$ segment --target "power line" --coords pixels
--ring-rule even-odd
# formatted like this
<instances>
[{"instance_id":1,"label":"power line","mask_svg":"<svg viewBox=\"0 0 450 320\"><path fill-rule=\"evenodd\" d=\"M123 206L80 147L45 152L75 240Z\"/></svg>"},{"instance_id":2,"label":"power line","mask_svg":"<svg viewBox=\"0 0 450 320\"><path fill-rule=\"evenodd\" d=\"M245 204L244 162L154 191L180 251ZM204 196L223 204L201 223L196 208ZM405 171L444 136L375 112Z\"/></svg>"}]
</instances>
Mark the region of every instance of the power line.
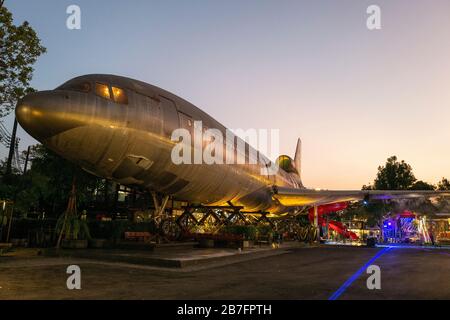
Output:
<instances>
[{"instance_id":1,"label":"power line","mask_svg":"<svg viewBox=\"0 0 450 320\"><path fill-rule=\"evenodd\" d=\"M16 137L16 140L14 144L14 150L12 154L12 161L14 168L18 170L19 172L23 172L22 165L22 159L20 159L19 152L19 144L20 138ZM11 147L11 134L2 121L0 121L0 144L1 144L7 148Z\"/></svg>"},{"instance_id":2,"label":"power line","mask_svg":"<svg viewBox=\"0 0 450 320\"><path fill-rule=\"evenodd\" d=\"M4 125L3 122L0 121L0 143L6 147L8 148L10 144L11 140L11 135L8 130Z\"/></svg>"}]
</instances>

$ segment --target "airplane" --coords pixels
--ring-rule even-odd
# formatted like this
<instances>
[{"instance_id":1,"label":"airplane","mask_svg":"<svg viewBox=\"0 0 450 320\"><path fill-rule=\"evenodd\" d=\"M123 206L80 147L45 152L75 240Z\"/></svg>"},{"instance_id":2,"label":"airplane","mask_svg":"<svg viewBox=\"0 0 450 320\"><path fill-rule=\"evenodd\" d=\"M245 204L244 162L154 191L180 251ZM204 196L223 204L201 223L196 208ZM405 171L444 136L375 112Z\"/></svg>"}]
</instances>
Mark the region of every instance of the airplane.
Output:
<instances>
[{"instance_id":1,"label":"airplane","mask_svg":"<svg viewBox=\"0 0 450 320\"><path fill-rule=\"evenodd\" d=\"M217 129L225 135L226 128L206 113L187 101L165 90L141 81L115 75L93 74L74 78L53 90L31 93L18 102L16 109L17 120L28 133L48 148L94 175L115 181L124 185L139 186L164 197L160 204L154 196L155 206L163 208L169 198L203 206L236 206L247 212L264 212L274 216L279 216L307 206L315 208L332 203L409 198L448 196L450 192L426 191L400 191L354 190L345 191L313 190L304 187L301 178L301 140L298 140L294 158L282 154L275 163L280 167L274 175L267 170L274 163L238 137L232 143L244 143L249 153L254 152L259 155L258 163L232 164L174 164L171 160L171 153L176 143L171 137L175 129L183 128L192 133L194 121L201 121L205 127Z\"/></svg>"}]
</instances>

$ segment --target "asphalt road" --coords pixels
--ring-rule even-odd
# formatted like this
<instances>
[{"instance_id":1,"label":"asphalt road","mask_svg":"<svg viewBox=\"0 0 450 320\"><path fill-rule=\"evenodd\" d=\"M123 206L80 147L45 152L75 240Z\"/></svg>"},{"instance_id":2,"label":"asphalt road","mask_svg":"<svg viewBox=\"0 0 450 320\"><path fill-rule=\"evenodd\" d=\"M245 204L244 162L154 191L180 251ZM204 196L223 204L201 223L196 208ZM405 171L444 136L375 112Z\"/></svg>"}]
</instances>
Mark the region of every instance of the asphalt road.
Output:
<instances>
[{"instance_id":1,"label":"asphalt road","mask_svg":"<svg viewBox=\"0 0 450 320\"><path fill-rule=\"evenodd\" d=\"M114 263L94 263L76 259L39 257L33 258L0 258L0 299L327 299L331 296L374 256L383 249L377 249L346 247L318 247L294 249L286 254L258 259L199 271L188 272L157 270L145 267ZM366 281L368 276L365 272L340 292L339 299L450 299L450 250L440 249L412 249L396 248L386 252L373 263L381 267L381 290L367 290ZM82 290L68 290L66 286L67 276L66 269L69 264L79 264L82 273L81 280Z\"/></svg>"}]
</instances>

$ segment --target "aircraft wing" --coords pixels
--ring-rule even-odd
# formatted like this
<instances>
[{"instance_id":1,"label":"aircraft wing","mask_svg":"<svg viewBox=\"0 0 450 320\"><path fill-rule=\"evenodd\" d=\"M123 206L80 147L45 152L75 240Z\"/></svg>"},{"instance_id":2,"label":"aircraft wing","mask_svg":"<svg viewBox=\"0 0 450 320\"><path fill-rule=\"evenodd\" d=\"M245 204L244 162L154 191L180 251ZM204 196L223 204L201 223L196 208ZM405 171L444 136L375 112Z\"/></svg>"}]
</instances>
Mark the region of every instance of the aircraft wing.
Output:
<instances>
[{"instance_id":1,"label":"aircraft wing","mask_svg":"<svg viewBox=\"0 0 450 320\"><path fill-rule=\"evenodd\" d=\"M343 191L321 190L315 190L281 187L273 186L273 197L283 205L287 207L318 205L340 202L370 200L408 199L417 198L429 198L446 196L450 196L450 191L427 191L405 190L400 191L396 190L365 190Z\"/></svg>"}]
</instances>

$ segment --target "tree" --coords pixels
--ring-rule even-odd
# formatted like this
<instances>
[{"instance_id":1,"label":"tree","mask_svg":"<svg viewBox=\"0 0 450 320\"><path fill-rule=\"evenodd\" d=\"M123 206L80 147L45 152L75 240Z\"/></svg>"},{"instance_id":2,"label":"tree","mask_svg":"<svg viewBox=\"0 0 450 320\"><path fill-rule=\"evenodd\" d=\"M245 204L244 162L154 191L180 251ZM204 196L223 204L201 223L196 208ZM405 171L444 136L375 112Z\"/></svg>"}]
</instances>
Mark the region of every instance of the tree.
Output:
<instances>
[{"instance_id":1,"label":"tree","mask_svg":"<svg viewBox=\"0 0 450 320\"><path fill-rule=\"evenodd\" d=\"M404 199L405 200L396 199L394 200L388 200L372 201L369 203L359 203L351 205L345 212L348 218L356 217L361 218L366 220L369 226L379 226L382 230L383 220L392 212L400 212L407 208L411 210L417 210L421 212L428 212L432 213L436 211L436 207L428 200L423 200L419 201L414 199L410 200ZM398 161L396 155L388 158L386 164L378 167L378 172L373 185L364 185L361 190L435 190L435 186L423 181L417 181L413 173L411 166L404 161Z\"/></svg>"},{"instance_id":2,"label":"tree","mask_svg":"<svg viewBox=\"0 0 450 320\"><path fill-rule=\"evenodd\" d=\"M449 212L450 210L450 201L448 198L444 197L440 197L438 200L438 207L440 212ZM437 190L442 191L449 191L450 189L450 181L447 179L443 177L441 181L438 182L437 186Z\"/></svg>"},{"instance_id":3,"label":"tree","mask_svg":"<svg viewBox=\"0 0 450 320\"><path fill-rule=\"evenodd\" d=\"M0 117L4 117L12 111L18 100L31 91L30 84L34 70L33 66L39 56L47 51L40 43L40 40L36 33L27 21L18 26L14 25L12 15L7 8L3 6L3 0L0 4Z\"/></svg>"},{"instance_id":4,"label":"tree","mask_svg":"<svg viewBox=\"0 0 450 320\"><path fill-rule=\"evenodd\" d=\"M96 177L86 172L75 165L57 155L41 145L36 145L31 147L30 156L31 168L23 175L18 172L12 172L12 184L0 184L0 198L14 199L16 211L27 212L32 208L38 209L54 216L61 214L67 205L67 201L71 191L73 178L76 177L77 189L76 197L78 204L82 206L90 201L94 190L102 188L102 179ZM0 162L0 169L3 163Z\"/></svg>"},{"instance_id":5,"label":"tree","mask_svg":"<svg viewBox=\"0 0 450 320\"><path fill-rule=\"evenodd\" d=\"M437 188L433 185L425 182L421 180L418 181L417 181L409 188L407 189L414 190L431 190L431 191L436 189Z\"/></svg>"},{"instance_id":6,"label":"tree","mask_svg":"<svg viewBox=\"0 0 450 320\"><path fill-rule=\"evenodd\" d=\"M359 202L351 203L348 207L344 212L344 217L347 219L352 220L356 218L365 220L368 226L373 227L377 226L382 228L383 221L392 209L394 205L390 202L384 201L375 201L366 204Z\"/></svg>"},{"instance_id":7,"label":"tree","mask_svg":"<svg viewBox=\"0 0 450 320\"><path fill-rule=\"evenodd\" d=\"M30 156L32 163L30 174L34 177L39 177L38 179L40 186L41 199L48 205L51 204L52 208L51 212L60 213L67 203L68 196L71 192L74 177L76 177L76 197L80 205L89 201L93 191L99 188L101 183L101 179L90 174L80 168L74 164L62 158L42 145L36 145L31 148Z\"/></svg>"},{"instance_id":8,"label":"tree","mask_svg":"<svg viewBox=\"0 0 450 320\"><path fill-rule=\"evenodd\" d=\"M448 179L444 178L441 178L443 179L439 182L438 183L437 188L438 190L443 191L450 190L450 181Z\"/></svg>"},{"instance_id":9,"label":"tree","mask_svg":"<svg viewBox=\"0 0 450 320\"><path fill-rule=\"evenodd\" d=\"M404 161L399 162L396 156L391 156L393 157L388 158L385 166L378 167L378 172L375 180L374 181L373 189L378 190L406 190L412 187L416 180L416 179L412 171L412 167Z\"/></svg>"}]
</instances>

